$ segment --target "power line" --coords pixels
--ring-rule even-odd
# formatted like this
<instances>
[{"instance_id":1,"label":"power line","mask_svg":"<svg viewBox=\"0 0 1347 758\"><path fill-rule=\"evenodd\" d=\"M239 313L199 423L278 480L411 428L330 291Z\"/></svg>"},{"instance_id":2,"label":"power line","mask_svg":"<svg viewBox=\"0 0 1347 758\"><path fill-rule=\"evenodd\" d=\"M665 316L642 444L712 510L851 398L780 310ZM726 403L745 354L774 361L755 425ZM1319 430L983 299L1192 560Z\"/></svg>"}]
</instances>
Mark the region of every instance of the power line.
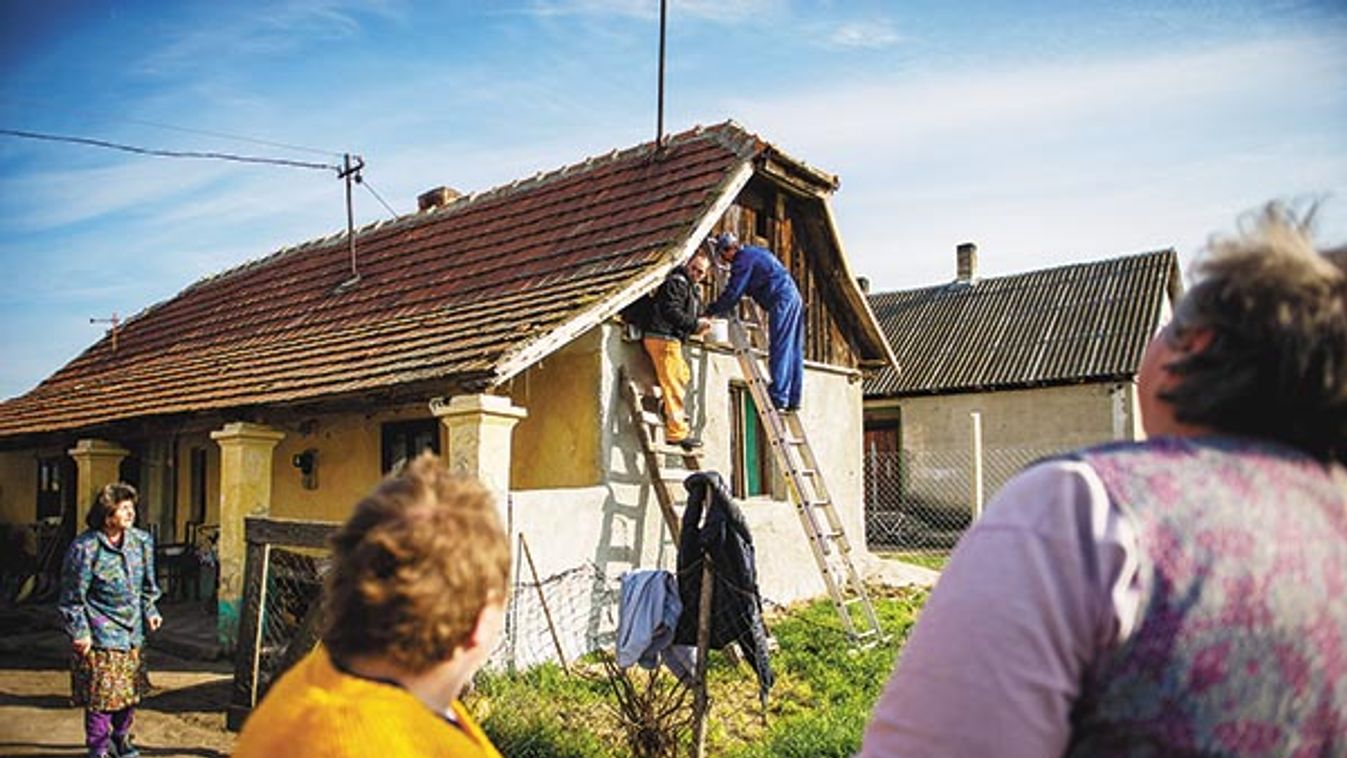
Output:
<instances>
[{"instance_id":1,"label":"power line","mask_svg":"<svg viewBox=\"0 0 1347 758\"><path fill-rule=\"evenodd\" d=\"M357 180L387 209L394 219L398 219L398 214L370 184L367 179L361 178Z\"/></svg>"},{"instance_id":2,"label":"power line","mask_svg":"<svg viewBox=\"0 0 1347 758\"><path fill-rule=\"evenodd\" d=\"M183 127L164 123L134 118L126 118L128 122L157 128L185 133L216 137L277 148L328 156L340 157L344 154L341 152L266 140L224 132Z\"/></svg>"},{"instance_id":3,"label":"power line","mask_svg":"<svg viewBox=\"0 0 1347 758\"><path fill-rule=\"evenodd\" d=\"M237 155L229 153L192 151L174 151L140 147L96 139L47 134L0 128L0 134L38 140L61 142L113 149L136 154L161 157L215 159L245 163L275 165L298 168L336 171L341 172L341 167L334 164L325 164L287 159Z\"/></svg>"}]
</instances>

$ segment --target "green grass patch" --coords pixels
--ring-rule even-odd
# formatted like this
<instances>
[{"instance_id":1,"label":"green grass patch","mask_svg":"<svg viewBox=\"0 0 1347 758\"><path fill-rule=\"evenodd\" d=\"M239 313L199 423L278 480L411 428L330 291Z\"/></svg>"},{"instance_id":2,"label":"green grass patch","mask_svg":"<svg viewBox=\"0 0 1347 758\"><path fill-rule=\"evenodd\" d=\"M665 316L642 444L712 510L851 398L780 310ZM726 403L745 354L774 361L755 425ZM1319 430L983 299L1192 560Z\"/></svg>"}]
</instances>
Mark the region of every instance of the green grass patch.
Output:
<instances>
[{"instance_id":1,"label":"green grass patch","mask_svg":"<svg viewBox=\"0 0 1347 758\"><path fill-rule=\"evenodd\" d=\"M708 676L711 704L708 725L708 754L733 758L802 757L823 758L852 756L857 750L869 713L892 669L897 654L928 595L925 589L871 587L873 603L888 640L863 651L850 649L832 605L826 599L800 604L768 617L768 627L780 646L770 657L777 676L765 716L757 698L757 680L746 662L733 663L722 653L712 652ZM629 755L615 711L613 694L601 674L601 667L591 659L576 662L577 675L567 676L551 664L517 675L485 674L479 677L477 690L467 701L502 754L527 758L625 758ZM633 679L644 682L645 671L631 670Z\"/></svg>"},{"instance_id":2,"label":"green grass patch","mask_svg":"<svg viewBox=\"0 0 1347 758\"><path fill-rule=\"evenodd\" d=\"M951 550L898 550L894 551L875 551L875 556L886 559L899 561L931 569L937 571L942 571L950 556Z\"/></svg>"}]
</instances>

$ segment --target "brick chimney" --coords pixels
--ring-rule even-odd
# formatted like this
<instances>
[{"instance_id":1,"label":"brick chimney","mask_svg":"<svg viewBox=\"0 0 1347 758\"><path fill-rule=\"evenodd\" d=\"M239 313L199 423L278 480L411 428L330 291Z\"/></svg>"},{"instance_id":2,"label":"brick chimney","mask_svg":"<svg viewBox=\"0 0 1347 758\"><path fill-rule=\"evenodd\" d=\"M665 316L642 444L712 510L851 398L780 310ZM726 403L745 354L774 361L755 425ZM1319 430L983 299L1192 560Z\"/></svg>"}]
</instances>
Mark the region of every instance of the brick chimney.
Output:
<instances>
[{"instance_id":1,"label":"brick chimney","mask_svg":"<svg viewBox=\"0 0 1347 758\"><path fill-rule=\"evenodd\" d=\"M956 275L956 281L969 282L977 278L977 248L976 244L970 242L959 244L956 249L957 266Z\"/></svg>"},{"instance_id":2,"label":"brick chimney","mask_svg":"<svg viewBox=\"0 0 1347 758\"><path fill-rule=\"evenodd\" d=\"M461 197L461 193L454 189L444 186L439 186L422 193L418 197L418 210L422 212L432 209L446 206L451 204Z\"/></svg>"}]
</instances>

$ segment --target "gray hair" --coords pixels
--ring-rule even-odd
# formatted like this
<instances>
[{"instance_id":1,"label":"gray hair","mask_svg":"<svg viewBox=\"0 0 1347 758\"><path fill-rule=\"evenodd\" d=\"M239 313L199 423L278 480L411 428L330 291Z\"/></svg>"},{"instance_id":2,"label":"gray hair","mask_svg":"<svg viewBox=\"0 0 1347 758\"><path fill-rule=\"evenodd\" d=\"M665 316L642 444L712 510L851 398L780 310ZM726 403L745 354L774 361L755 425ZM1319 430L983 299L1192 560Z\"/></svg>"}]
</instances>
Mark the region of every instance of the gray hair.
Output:
<instances>
[{"instance_id":1,"label":"gray hair","mask_svg":"<svg viewBox=\"0 0 1347 758\"><path fill-rule=\"evenodd\" d=\"M1194 270L1197 282L1178 304L1170 333L1177 340L1188 330L1209 330L1213 336L1207 348L1172 363L1168 368L1179 376L1179 384L1161 397L1173 405L1177 420L1236 434L1274 440L1296 447L1323 461L1347 462L1347 256L1341 251L1317 253L1310 233L1314 207L1301 217L1281 203L1272 203L1246 218L1238 235L1213 238Z\"/></svg>"}]
</instances>

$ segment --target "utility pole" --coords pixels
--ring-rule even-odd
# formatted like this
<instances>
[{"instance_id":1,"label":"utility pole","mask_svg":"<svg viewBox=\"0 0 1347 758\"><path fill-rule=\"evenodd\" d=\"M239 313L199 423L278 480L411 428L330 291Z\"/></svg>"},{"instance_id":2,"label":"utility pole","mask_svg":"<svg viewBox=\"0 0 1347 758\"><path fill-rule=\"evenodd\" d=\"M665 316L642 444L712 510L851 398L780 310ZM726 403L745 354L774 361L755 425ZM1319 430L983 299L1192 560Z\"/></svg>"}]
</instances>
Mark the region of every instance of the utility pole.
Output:
<instances>
[{"instance_id":1,"label":"utility pole","mask_svg":"<svg viewBox=\"0 0 1347 758\"><path fill-rule=\"evenodd\" d=\"M348 248L350 257L351 277L337 286L339 290L345 289L354 285L360 281L360 276L358 271L354 235L352 194L352 182L360 182L361 178L359 173L365 165L362 156L354 156L354 164L352 154L346 153L343 157L343 165L337 176L345 180L345 197L347 214L348 236Z\"/></svg>"},{"instance_id":2,"label":"utility pole","mask_svg":"<svg viewBox=\"0 0 1347 758\"><path fill-rule=\"evenodd\" d=\"M111 337L111 347L112 353L116 353L118 345L118 332L121 321L118 314L115 311L110 318L103 319L97 318L89 318L90 324L105 323L111 324L111 328L108 330Z\"/></svg>"}]
</instances>

